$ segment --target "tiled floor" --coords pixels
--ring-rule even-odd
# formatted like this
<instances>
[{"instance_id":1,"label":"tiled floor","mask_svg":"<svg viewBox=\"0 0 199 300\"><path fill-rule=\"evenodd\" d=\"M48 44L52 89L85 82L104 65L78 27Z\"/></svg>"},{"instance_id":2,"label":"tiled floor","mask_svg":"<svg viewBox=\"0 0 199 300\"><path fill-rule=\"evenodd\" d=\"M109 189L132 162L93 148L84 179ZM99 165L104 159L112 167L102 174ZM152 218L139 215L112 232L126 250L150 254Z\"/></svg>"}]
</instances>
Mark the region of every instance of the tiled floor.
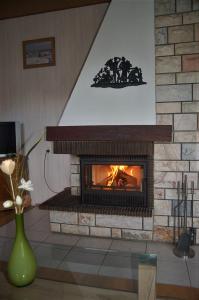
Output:
<instances>
[{"instance_id":1,"label":"tiled floor","mask_svg":"<svg viewBox=\"0 0 199 300\"><path fill-rule=\"evenodd\" d=\"M116 240L99 238L84 237L68 235L50 232L48 211L35 208L25 213L25 226L27 236L34 250L39 265L75 272L81 272L89 274L99 274L109 276L128 278L137 278L137 263L138 259L136 254L132 257L132 253L155 253L158 257L157 276L157 282L161 283L196 287L199 288L199 246L193 246L196 253L194 258L186 260L174 256L172 250L173 246L170 244L149 242ZM7 260L9 256L15 232L15 227L14 220L8 224L0 227L0 260Z\"/></svg>"}]
</instances>

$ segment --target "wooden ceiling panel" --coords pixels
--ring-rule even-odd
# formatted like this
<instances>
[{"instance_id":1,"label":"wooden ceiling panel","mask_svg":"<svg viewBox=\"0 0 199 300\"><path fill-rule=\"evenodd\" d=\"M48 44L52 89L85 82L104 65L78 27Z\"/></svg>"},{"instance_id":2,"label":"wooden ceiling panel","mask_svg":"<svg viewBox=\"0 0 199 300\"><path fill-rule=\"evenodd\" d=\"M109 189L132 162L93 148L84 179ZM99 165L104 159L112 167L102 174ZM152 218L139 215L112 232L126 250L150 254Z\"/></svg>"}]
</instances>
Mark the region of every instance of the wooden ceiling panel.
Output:
<instances>
[{"instance_id":1,"label":"wooden ceiling panel","mask_svg":"<svg viewBox=\"0 0 199 300\"><path fill-rule=\"evenodd\" d=\"M35 0L3 0L1 1L0 2L0 20L9 18L20 17L35 14L48 12L74 8L97 4L106 3L110 2L112 0L46 0L41 1Z\"/></svg>"}]
</instances>

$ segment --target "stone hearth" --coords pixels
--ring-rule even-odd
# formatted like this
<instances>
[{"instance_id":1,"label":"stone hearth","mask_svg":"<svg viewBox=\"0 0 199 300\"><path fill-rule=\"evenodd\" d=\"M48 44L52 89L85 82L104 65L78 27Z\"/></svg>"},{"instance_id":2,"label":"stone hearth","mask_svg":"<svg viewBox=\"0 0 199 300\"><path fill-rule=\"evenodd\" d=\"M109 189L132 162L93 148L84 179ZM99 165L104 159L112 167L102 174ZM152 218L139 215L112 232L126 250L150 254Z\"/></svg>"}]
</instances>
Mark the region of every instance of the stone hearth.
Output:
<instances>
[{"instance_id":1,"label":"stone hearth","mask_svg":"<svg viewBox=\"0 0 199 300\"><path fill-rule=\"evenodd\" d=\"M50 225L52 231L57 232L90 236L96 236L116 238L150 240L152 239L152 228L153 224L152 209L139 209L108 207L98 206L82 205L80 202L80 197L72 195L70 189L66 189L66 190L57 195L40 205L40 209L48 209L50 212Z\"/></svg>"}]
</instances>

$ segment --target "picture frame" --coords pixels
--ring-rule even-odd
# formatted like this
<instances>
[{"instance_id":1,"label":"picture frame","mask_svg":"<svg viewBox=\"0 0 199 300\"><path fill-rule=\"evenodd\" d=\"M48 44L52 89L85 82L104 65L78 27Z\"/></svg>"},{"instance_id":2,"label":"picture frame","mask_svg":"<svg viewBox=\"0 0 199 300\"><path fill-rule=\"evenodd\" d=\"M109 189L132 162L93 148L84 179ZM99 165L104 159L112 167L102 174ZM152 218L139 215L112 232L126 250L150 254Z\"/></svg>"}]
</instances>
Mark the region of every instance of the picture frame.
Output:
<instances>
[{"instance_id":1,"label":"picture frame","mask_svg":"<svg viewBox=\"0 0 199 300\"><path fill-rule=\"evenodd\" d=\"M41 67L52 66L56 65L55 54L55 38L53 37L50 37L46 38L42 38L38 39L28 40L22 42L23 50L23 67L24 69Z\"/></svg>"}]
</instances>

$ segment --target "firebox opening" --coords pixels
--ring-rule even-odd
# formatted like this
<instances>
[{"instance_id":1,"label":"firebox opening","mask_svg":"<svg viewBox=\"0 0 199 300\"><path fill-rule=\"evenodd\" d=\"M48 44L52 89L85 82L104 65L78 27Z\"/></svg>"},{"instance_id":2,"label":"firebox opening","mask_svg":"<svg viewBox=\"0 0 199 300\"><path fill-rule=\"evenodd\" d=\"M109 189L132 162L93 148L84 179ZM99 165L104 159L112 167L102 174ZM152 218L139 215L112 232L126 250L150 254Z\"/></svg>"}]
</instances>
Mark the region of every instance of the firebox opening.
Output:
<instances>
[{"instance_id":1,"label":"firebox opening","mask_svg":"<svg viewBox=\"0 0 199 300\"><path fill-rule=\"evenodd\" d=\"M87 182L86 184L88 188L99 190L106 190L106 191L110 190L131 191L135 191L142 192L142 186L144 171L143 166L131 165L107 165L103 164L97 165L93 164L91 171L92 172L91 177L91 182Z\"/></svg>"},{"instance_id":2,"label":"firebox opening","mask_svg":"<svg viewBox=\"0 0 199 300\"><path fill-rule=\"evenodd\" d=\"M80 170L81 178L81 203L99 206L115 206L139 208L147 208L151 207L150 189L151 181L150 175L152 170L148 155L141 155L135 156L80 156L81 172Z\"/></svg>"}]
</instances>

